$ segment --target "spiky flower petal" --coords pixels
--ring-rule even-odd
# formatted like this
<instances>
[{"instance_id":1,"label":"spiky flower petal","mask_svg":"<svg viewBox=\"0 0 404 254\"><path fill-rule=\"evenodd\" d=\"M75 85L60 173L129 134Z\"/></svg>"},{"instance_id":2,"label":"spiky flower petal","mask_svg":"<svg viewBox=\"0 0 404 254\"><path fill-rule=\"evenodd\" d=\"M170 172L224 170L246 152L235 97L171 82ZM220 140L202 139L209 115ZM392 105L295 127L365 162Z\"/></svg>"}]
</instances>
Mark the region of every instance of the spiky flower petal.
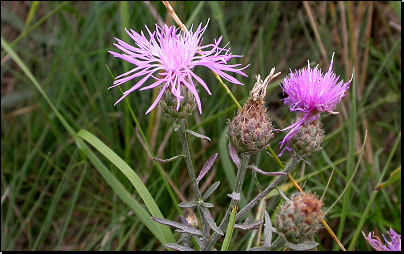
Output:
<instances>
[{"instance_id":1,"label":"spiky flower petal","mask_svg":"<svg viewBox=\"0 0 404 254\"><path fill-rule=\"evenodd\" d=\"M362 233L365 238L371 246L372 247L376 250L381 251L401 251L401 235L397 234L391 227L390 230L387 232L391 240L391 242L386 239L384 235L383 236L384 240L387 244L383 244L379 237L375 236L374 232L370 232L367 237L363 231L362 232Z\"/></svg>"},{"instance_id":2,"label":"spiky flower petal","mask_svg":"<svg viewBox=\"0 0 404 254\"><path fill-rule=\"evenodd\" d=\"M113 105L115 105L132 92L138 89L151 77L156 80L153 84L139 89L144 90L160 86L160 92L155 100L146 113L147 114L155 107L162 97L164 92L168 90L174 95L177 101L177 111L180 107L180 102L185 96L181 91L181 86L185 86L192 94L195 98L200 113L202 113L202 108L199 96L194 83L194 78L211 96L211 92L205 82L193 72L193 68L198 65L207 67L224 79L232 83L242 85L237 79L222 71L234 72L244 76L248 76L242 72L248 65L240 69L234 68L242 64L227 65L227 61L234 57L240 57L242 56L229 54L230 48L226 49L226 46L222 48L218 46L222 39L222 36L213 44L201 46L202 36L207 26L202 27L202 22L198 27L194 33L191 28L187 34L183 34L179 29L174 26L168 27L165 25L161 29L156 23L156 31L152 33L147 26L145 26L150 38L146 38L142 31L140 34L132 30L125 30L130 37L135 42L136 46L132 46L119 39L115 38L118 43L114 45L125 53L122 54L111 51L108 52L114 56L122 59L134 65L133 69L116 77L116 79L110 88L120 85L135 78L143 76L133 87L124 92L123 96ZM158 77L152 75L158 71Z\"/></svg>"},{"instance_id":3,"label":"spiky flower petal","mask_svg":"<svg viewBox=\"0 0 404 254\"><path fill-rule=\"evenodd\" d=\"M295 74L292 71L286 79L283 82L280 86L288 96L288 97L284 99L284 104L289 106L291 111L295 111L303 113L303 117L298 121L281 131L290 130L290 131L281 142L281 147L290 140L291 137L295 135L303 123L313 121L319 118L321 113L327 112L335 115L338 112L332 112L345 94L352 79L346 83L342 80L338 82L339 77L332 71L334 52L333 54L329 69L325 74L317 66L311 70L309 59L308 62L308 67L302 70L296 70Z\"/></svg>"}]
</instances>

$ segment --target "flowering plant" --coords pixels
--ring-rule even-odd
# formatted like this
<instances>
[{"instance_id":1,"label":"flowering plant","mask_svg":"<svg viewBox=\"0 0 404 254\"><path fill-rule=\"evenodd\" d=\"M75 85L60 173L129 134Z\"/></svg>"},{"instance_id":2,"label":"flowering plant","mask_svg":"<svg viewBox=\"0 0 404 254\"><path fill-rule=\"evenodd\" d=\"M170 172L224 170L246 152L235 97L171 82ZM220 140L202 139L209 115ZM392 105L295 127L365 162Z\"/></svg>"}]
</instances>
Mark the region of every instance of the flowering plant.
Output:
<instances>
[{"instance_id":1,"label":"flowering plant","mask_svg":"<svg viewBox=\"0 0 404 254\"><path fill-rule=\"evenodd\" d=\"M227 43L223 48L219 47L222 37L219 38L215 43L202 46L202 36L207 27L208 23L202 29L202 22L198 27L195 32L192 32L192 26L188 33L184 34L174 26L169 27L165 25L161 28L156 23L156 31L152 33L147 26L145 26L150 38L146 38L142 31L139 35L135 30L125 31L135 43L135 47L117 38L115 38L118 43L114 45L125 53L119 53L108 51L113 55L137 66L131 70L118 76L110 88L115 87L138 77L145 76L128 90L123 93L123 95L114 105L118 103L132 92L138 89L151 77L156 80L153 84L144 87L139 90L150 89L156 87L161 86L160 92L155 100L146 113L147 114L155 107L168 88L177 100L177 111L180 106L180 101L185 97L181 92L181 85L185 85L194 96L198 106L199 112L202 113L202 108L199 96L193 80L194 78L211 96L211 93L206 83L198 76L193 72L193 68L198 65L207 67L218 74L219 76L232 83L242 85L237 79L224 72L225 71L237 73L241 75L248 76L241 71L250 66L248 65L240 69L235 69L242 64L227 65L227 62L234 57L240 57L242 56L230 54L230 48L226 49ZM158 71L158 77L152 75Z\"/></svg>"},{"instance_id":2,"label":"flowering plant","mask_svg":"<svg viewBox=\"0 0 404 254\"><path fill-rule=\"evenodd\" d=\"M374 232L371 232L366 236L364 232L362 230L362 233L366 240L375 250L382 251L401 251L401 235L397 234L391 227L389 231L387 231L387 232L391 240L391 242L386 239L384 235L383 236L384 239L386 243L386 245L382 243L382 241L378 237L374 235Z\"/></svg>"},{"instance_id":3,"label":"flowering plant","mask_svg":"<svg viewBox=\"0 0 404 254\"><path fill-rule=\"evenodd\" d=\"M333 53L329 69L324 75L317 65L315 68L311 69L309 59L308 62L308 67L302 70L296 71L295 73L291 72L288 77L284 79L283 83L280 85L283 90L288 96L288 97L284 99L284 105L288 105L291 111L301 112L301 116L295 123L280 131L285 131L290 129L290 131L281 142L281 147L290 140L304 123L311 122L319 118L321 113L326 112L333 114L339 113L333 111L342 98L347 90L352 79L346 83L342 80L338 82L339 77L332 71L334 54ZM282 150L282 154L285 149L290 151L289 145Z\"/></svg>"}]
</instances>

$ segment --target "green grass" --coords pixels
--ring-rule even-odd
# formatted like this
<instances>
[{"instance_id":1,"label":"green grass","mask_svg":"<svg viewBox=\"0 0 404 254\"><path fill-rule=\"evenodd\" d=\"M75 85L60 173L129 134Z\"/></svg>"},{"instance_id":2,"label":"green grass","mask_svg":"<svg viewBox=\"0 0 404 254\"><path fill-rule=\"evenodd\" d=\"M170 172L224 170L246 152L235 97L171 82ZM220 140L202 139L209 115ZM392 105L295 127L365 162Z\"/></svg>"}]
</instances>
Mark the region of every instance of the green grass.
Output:
<instances>
[{"instance_id":1,"label":"green grass","mask_svg":"<svg viewBox=\"0 0 404 254\"><path fill-rule=\"evenodd\" d=\"M180 222L179 214L161 176L164 173L178 203L193 199L183 158L161 165L160 172L138 130L143 130L153 155L167 159L181 153L181 146L171 121L157 108L145 115L157 91L135 91L127 98L137 120L136 124L125 101L113 106L122 94L118 88L107 90L113 81L108 69L116 76L133 67L107 52L120 50L113 46L114 37L130 42L125 36L124 28L145 31L144 24L153 30L156 19L145 2L3 2L1 10L2 61L1 82L1 250L165 250L164 239L179 239L179 234L150 220L151 214L160 212L164 218ZM352 250L371 250L360 232L375 231L376 235L386 234L390 226L401 235L401 179L378 191L373 190L379 183L387 181L392 173L401 166L401 31L397 28L401 23L401 6L391 2L309 2L308 7L300 2L176 2L171 4L179 17L186 25L210 22L204 36L204 43L211 43L223 34L222 46L230 40L231 53L244 56L229 63L252 64L245 71L248 77L236 76L245 86L238 86L225 82L239 102L243 103L255 82L256 73L266 78L272 66L283 73L268 86L265 101L277 129L290 125L294 116L280 100L283 96L279 84L290 70L306 67L307 59L327 70L333 51L335 55L333 70L345 80L349 80L354 71L355 91L352 86L337 108L340 114L322 117L326 134L321 151L306 159L308 163L299 163L294 173L295 180L301 179L306 191L311 190L322 196L333 168L335 171L324 199L326 208L331 206L340 196L357 165L358 170L344 195L329 212L325 219L346 248ZM189 137L197 174L211 154L220 153L212 169L214 177L201 180L202 194L214 182L221 181L220 187L206 201L215 205L211 212L218 224L231 201L227 196L234 182L235 168L227 155L227 119L234 117L236 106L209 69L201 67L194 70L207 83L213 95L209 96L203 89L199 89L204 114L196 113L187 119L188 128L211 138L211 142ZM256 246L258 234L235 229L229 250L243 250ZM251 162L266 171L279 171L279 164L264 152L251 158ZM319 250L340 250L327 231L322 229L315 238ZM252 174L247 174L242 192L247 202L257 194ZM175 24L161 2L150 2L163 21L170 25ZM281 198L271 192L266 207L270 217ZM278 144L286 134L281 132L273 139L272 148L276 153L280 152ZM296 191L286 180L281 189L290 194ZM261 185L265 186L274 178L258 175ZM366 131L367 137L363 157L359 157ZM280 159L285 163L290 159L286 152ZM261 212L256 206L250 214L255 216ZM137 181L144 182L145 190L137 190L141 184ZM124 92L133 83L121 85ZM215 248L221 249L222 237ZM185 217L189 210L181 209Z\"/></svg>"}]
</instances>

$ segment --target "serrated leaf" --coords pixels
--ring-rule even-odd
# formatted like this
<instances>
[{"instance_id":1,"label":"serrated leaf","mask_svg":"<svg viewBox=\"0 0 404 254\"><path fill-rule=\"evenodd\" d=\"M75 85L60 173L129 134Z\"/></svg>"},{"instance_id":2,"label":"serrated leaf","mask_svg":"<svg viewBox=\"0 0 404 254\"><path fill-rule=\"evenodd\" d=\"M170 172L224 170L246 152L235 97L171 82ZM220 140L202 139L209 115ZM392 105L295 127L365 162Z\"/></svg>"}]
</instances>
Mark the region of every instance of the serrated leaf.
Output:
<instances>
[{"instance_id":1,"label":"serrated leaf","mask_svg":"<svg viewBox=\"0 0 404 254\"><path fill-rule=\"evenodd\" d=\"M218 153L215 153L209 158L201 170L199 175L196 180L197 184L199 184L200 180L207 174L212 167L218 155Z\"/></svg>"},{"instance_id":2,"label":"serrated leaf","mask_svg":"<svg viewBox=\"0 0 404 254\"><path fill-rule=\"evenodd\" d=\"M206 200L218 187L220 183L220 181L215 182L212 186L209 187L209 188L204 194L202 198L202 200Z\"/></svg>"}]
</instances>

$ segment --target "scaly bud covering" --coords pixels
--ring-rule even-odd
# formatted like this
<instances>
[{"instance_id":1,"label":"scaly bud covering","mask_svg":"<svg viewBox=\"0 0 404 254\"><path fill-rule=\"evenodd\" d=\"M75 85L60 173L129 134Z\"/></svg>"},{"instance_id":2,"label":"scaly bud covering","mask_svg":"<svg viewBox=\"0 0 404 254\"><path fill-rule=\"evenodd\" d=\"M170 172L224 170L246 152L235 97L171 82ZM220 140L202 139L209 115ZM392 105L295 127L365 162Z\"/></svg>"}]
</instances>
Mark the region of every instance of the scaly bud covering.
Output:
<instances>
[{"instance_id":1,"label":"scaly bud covering","mask_svg":"<svg viewBox=\"0 0 404 254\"><path fill-rule=\"evenodd\" d=\"M230 123L229 130L229 140L232 145L239 153L254 154L264 149L270 144L270 140L274 137L272 122L265 108L263 99L266 93L268 82L281 73L274 74L275 67L264 81L261 81L259 73L256 77L257 81L250 93L250 97L247 102L243 106L243 108L238 110L238 114L233 119Z\"/></svg>"},{"instance_id":2,"label":"scaly bud covering","mask_svg":"<svg viewBox=\"0 0 404 254\"><path fill-rule=\"evenodd\" d=\"M322 149L321 148L321 143L325 136L324 131L322 128L322 124L319 118L314 120L303 123L301 127L297 131L295 135L289 140L289 145L295 156L305 156ZM299 113L296 119L296 123L305 116L301 113Z\"/></svg>"},{"instance_id":3,"label":"scaly bud covering","mask_svg":"<svg viewBox=\"0 0 404 254\"><path fill-rule=\"evenodd\" d=\"M181 93L183 96L183 98L178 105L177 101L177 97L169 90L165 90L160 101L160 104L164 113L168 116L174 119L180 119L185 118L192 114L192 113L196 108L197 104L195 98L189 90L183 85L181 85Z\"/></svg>"},{"instance_id":4,"label":"scaly bud covering","mask_svg":"<svg viewBox=\"0 0 404 254\"><path fill-rule=\"evenodd\" d=\"M323 203L314 194L308 193L299 193L293 196L292 196L290 200L285 202L279 207L278 212L275 217L274 224L279 233L283 234L287 241L296 244L302 243L307 241L311 241L312 236L322 227L321 221L324 216L323 211L321 210Z\"/></svg>"}]
</instances>

